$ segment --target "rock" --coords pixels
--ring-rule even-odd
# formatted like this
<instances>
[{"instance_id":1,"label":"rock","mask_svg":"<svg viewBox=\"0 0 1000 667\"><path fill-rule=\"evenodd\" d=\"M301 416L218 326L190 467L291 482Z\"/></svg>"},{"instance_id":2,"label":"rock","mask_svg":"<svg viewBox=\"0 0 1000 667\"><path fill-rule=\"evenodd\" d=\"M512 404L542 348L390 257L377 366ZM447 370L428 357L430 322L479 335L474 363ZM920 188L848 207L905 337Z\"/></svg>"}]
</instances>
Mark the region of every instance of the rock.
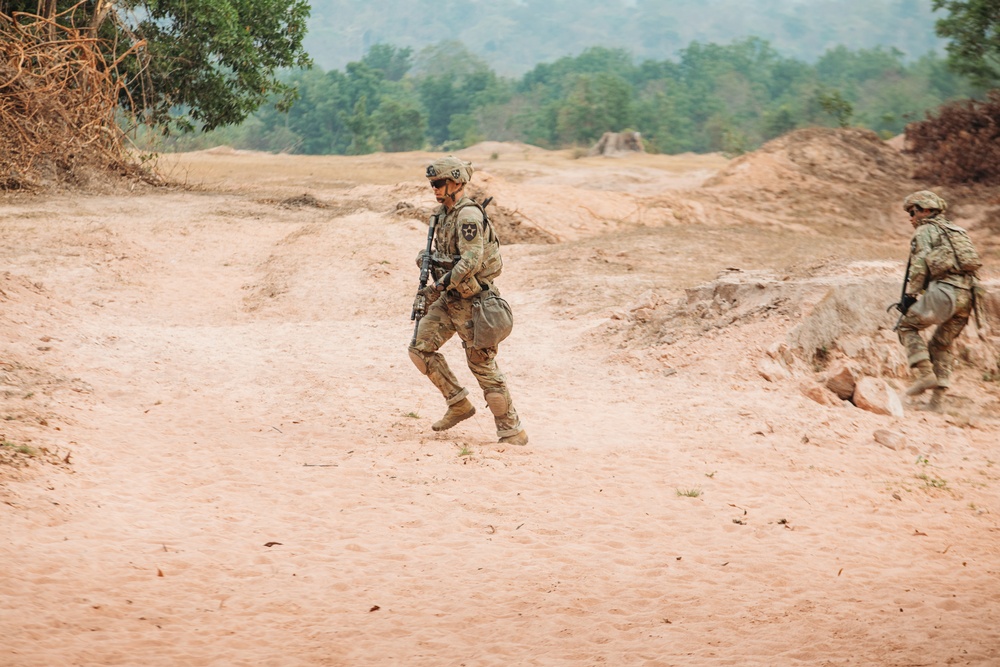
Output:
<instances>
[{"instance_id":1,"label":"rock","mask_svg":"<svg viewBox=\"0 0 1000 667\"><path fill-rule=\"evenodd\" d=\"M651 320L655 314L655 310L650 308L637 308L632 311L632 315L635 321L640 322L647 322Z\"/></svg>"},{"instance_id":2,"label":"rock","mask_svg":"<svg viewBox=\"0 0 1000 667\"><path fill-rule=\"evenodd\" d=\"M714 287L711 283L706 285L702 285L692 288L685 289L686 296L688 305L711 300L714 293Z\"/></svg>"},{"instance_id":3,"label":"rock","mask_svg":"<svg viewBox=\"0 0 1000 667\"><path fill-rule=\"evenodd\" d=\"M759 373L765 379L770 382L775 382L789 378L789 373L777 362L769 358L765 357L758 362L757 367Z\"/></svg>"},{"instance_id":4,"label":"rock","mask_svg":"<svg viewBox=\"0 0 1000 667\"><path fill-rule=\"evenodd\" d=\"M851 358L864 358L869 352L872 346L872 342L868 339L857 337L845 337L837 341L845 355Z\"/></svg>"},{"instance_id":5,"label":"rock","mask_svg":"<svg viewBox=\"0 0 1000 667\"><path fill-rule=\"evenodd\" d=\"M644 146L639 132L631 131L633 132L605 132L597 144L591 148L587 155L591 156L617 156L629 153L645 153Z\"/></svg>"},{"instance_id":6,"label":"rock","mask_svg":"<svg viewBox=\"0 0 1000 667\"><path fill-rule=\"evenodd\" d=\"M906 437L897 432L884 429L880 429L873 432L873 437L876 442L886 447L895 451L901 451L906 445Z\"/></svg>"},{"instance_id":7,"label":"rock","mask_svg":"<svg viewBox=\"0 0 1000 667\"><path fill-rule=\"evenodd\" d=\"M780 362L786 367L791 366L794 361L794 357L792 351L786 343L781 341L773 342L766 351L767 355Z\"/></svg>"},{"instance_id":8,"label":"rock","mask_svg":"<svg viewBox=\"0 0 1000 667\"><path fill-rule=\"evenodd\" d=\"M826 387L842 399L847 400L851 399L854 393L857 380L857 373L850 365L842 361L838 361L832 365L826 380Z\"/></svg>"},{"instance_id":9,"label":"rock","mask_svg":"<svg viewBox=\"0 0 1000 667\"><path fill-rule=\"evenodd\" d=\"M803 382L799 387L800 392L808 398L819 404L829 406L836 405L833 395L825 388L820 384L813 382Z\"/></svg>"},{"instance_id":10,"label":"rock","mask_svg":"<svg viewBox=\"0 0 1000 667\"><path fill-rule=\"evenodd\" d=\"M655 292L651 290L648 290L640 295L637 300L629 309L629 310L634 312L643 309L647 309L652 310L657 308L662 302L662 298Z\"/></svg>"},{"instance_id":11,"label":"rock","mask_svg":"<svg viewBox=\"0 0 1000 667\"><path fill-rule=\"evenodd\" d=\"M904 415L902 404L898 396L884 380L870 377L862 377L856 384L852 399L855 406L872 413L900 417Z\"/></svg>"}]
</instances>

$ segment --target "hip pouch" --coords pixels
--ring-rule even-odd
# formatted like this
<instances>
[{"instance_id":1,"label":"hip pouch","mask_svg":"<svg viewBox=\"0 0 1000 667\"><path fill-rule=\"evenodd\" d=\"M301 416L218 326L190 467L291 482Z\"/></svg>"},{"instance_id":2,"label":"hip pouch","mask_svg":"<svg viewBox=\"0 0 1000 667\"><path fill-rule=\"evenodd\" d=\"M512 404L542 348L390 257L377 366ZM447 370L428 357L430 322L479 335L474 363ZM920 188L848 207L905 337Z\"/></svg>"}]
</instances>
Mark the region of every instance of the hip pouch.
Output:
<instances>
[{"instance_id":1,"label":"hip pouch","mask_svg":"<svg viewBox=\"0 0 1000 667\"><path fill-rule=\"evenodd\" d=\"M476 349L483 349L496 346L510 335L513 327L513 317L511 308L493 287L481 292L472 299L473 315L473 334L472 347Z\"/></svg>"},{"instance_id":2,"label":"hip pouch","mask_svg":"<svg viewBox=\"0 0 1000 667\"><path fill-rule=\"evenodd\" d=\"M907 316L912 316L924 327L943 323L951 318L956 313L956 305L955 288L950 285L936 281L932 281L926 291L908 311Z\"/></svg>"}]
</instances>

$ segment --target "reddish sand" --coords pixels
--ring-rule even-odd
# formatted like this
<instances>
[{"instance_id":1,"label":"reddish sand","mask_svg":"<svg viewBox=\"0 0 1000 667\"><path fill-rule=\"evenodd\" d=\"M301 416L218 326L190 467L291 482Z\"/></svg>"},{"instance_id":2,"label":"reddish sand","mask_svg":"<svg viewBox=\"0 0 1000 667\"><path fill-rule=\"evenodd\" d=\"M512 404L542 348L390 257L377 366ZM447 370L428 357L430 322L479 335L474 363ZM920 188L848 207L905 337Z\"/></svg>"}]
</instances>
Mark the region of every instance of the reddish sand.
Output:
<instances>
[{"instance_id":1,"label":"reddish sand","mask_svg":"<svg viewBox=\"0 0 1000 667\"><path fill-rule=\"evenodd\" d=\"M720 156L584 158L508 144L486 144L465 152L481 168L476 178L509 213L560 242L506 245L500 287L515 309L516 329L498 356L532 441L522 449L497 445L491 417L454 341L443 350L480 408L476 417L443 434L429 430L445 405L406 357L410 309L426 222L395 210L400 201L420 210L434 203L421 175L429 154L312 158L215 151L162 158L163 172L194 187L102 195L51 194L0 199L4 270L0 280L5 461L0 467L0 664L13 666L339 666L1000 665L1000 390L984 378L970 326L949 411L934 414L907 402L904 418L872 414L823 394L824 405L802 394L807 383L822 388L822 369L778 351L819 302L806 291L735 313L683 310L700 297L684 293L730 267L774 273L774 284L876 284L891 297L905 257L908 224L894 197L912 186L891 173L874 223L850 225L852 212L804 176L795 199L782 182L733 184L745 163L753 171L770 153L732 163ZM890 369L900 354L877 300L871 350ZM895 433L894 450L873 439L879 429ZM882 377L898 390L906 377L885 370Z\"/></svg>"}]
</instances>

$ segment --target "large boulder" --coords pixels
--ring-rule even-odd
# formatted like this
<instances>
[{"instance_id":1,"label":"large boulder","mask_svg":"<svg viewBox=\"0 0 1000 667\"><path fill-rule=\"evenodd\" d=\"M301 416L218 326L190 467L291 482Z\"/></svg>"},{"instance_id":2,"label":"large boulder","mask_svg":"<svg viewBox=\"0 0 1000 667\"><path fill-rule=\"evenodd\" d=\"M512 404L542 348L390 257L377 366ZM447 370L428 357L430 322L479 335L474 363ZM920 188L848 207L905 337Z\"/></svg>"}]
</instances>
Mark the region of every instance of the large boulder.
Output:
<instances>
[{"instance_id":1,"label":"large boulder","mask_svg":"<svg viewBox=\"0 0 1000 667\"><path fill-rule=\"evenodd\" d=\"M605 132L596 145L590 149L587 156L616 156L629 153L641 153L645 152L643 143L639 132Z\"/></svg>"},{"instance_id":2,"label":"large boulder","mask_svg":"<svg viewBox=\"0 0 1000 667\"><path fill-rule=\"evenodd\" d=\"M862 377L856 384L853 396L854 406L873 413L903 418L904 412L900 398L884 380L871 377Z\"/></svg>"}]
</instances>

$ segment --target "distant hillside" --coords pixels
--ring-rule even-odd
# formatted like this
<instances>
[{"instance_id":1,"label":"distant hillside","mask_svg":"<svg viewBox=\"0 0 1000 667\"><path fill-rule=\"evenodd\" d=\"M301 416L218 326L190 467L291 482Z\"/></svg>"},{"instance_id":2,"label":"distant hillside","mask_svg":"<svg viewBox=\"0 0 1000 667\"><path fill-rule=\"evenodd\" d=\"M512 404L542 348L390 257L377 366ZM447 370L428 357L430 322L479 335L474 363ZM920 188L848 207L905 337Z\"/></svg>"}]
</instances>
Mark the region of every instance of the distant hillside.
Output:
<instances>
[{"instance_id":1,"label":"distant hillside","mask_svg":"<svg viewBox=\"0 0 1000 667\"><path fill-rule=\"evenodd\" d=\"M671 58L693 41L721 44L753 35L767 41L784 56L810 61L839 44L851 49L893 47L913 59L933 50L943 52L944 42L934 34L935 16L927 0L463 0L383 0L369 4L343 0L314 0L305 45L318 65L326 69L342 69L348 62L359 60L372 45L381 43L418 50L451 38L460 40L500 75L519 76L539 63L577 54L589 46L625 48L638 60Z\"/></svg>"}]
</instances>

